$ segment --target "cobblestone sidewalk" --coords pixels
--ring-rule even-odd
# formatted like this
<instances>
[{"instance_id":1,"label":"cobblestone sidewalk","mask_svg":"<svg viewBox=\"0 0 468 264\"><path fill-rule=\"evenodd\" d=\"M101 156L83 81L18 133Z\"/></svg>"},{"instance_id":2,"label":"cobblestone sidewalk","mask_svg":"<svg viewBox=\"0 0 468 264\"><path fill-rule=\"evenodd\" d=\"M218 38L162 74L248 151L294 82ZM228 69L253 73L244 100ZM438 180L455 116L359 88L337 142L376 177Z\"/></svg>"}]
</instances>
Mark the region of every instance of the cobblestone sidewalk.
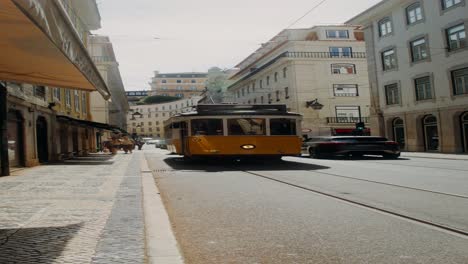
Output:
<instances>
[{"instance_id":1,"label":"cobblestone sidewalk","mask_svg":"<svg viewBox=\"0 0 468 264\"><path fill-rule=\"evenodd\" d=\"M102 155L74 160L64 164L48 165L16 172L14 176L0 178L0 263L145 263L144 228L140 170L140 160L144 157L140 151L130 155L119 154L111 158Z\"/></svg>"}]
</instances>

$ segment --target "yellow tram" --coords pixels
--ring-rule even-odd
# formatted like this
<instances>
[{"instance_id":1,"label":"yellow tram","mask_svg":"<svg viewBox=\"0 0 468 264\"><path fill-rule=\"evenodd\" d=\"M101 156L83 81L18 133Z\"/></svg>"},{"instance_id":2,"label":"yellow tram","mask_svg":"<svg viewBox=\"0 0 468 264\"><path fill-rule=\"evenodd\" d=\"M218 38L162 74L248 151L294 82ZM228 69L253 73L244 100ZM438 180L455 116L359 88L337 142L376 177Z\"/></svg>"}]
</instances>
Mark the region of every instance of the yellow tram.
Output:
<instances>
[{"instance_id":1,"label":"yellow tram","mask_svg":"<svg viewBox=\"0 0 468 264\"><path fill-rule=\"evenodd\" d=\"M165 122L165 129L166 141L169 151L188 157L232 157L236 158L247 157L257 157L280 158L284 156L296 156L301 154L301 115L288 112L285 105L243 105L220 104L216 105L198 105L193 112L182 113L172 117Z\"/></svg>"}]
</instances>

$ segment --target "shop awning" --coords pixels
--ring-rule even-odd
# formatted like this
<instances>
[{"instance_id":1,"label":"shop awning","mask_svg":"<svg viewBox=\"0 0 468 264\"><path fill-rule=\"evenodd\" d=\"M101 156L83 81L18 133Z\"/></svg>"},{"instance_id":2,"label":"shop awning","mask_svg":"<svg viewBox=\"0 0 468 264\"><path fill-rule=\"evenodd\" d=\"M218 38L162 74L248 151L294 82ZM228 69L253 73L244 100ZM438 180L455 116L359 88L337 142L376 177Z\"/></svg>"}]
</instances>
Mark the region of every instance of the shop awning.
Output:
<instances>
[{"instance_id":1,"label":"shop awning","mask_svg":"<svg viewBox=\"0 0 468 264\"><path fill-rule=\"evenodd\" d=\"M129 134L126 131L120 128L108 124L91 121L72 118L72 117L62 115L58 115L57 117L57 121L65 122L71 124L79 126L94 128L111 131L117 133Z\"/></svg>"},{"instance_id":2,"label":"shop awning","mask_svg":"<svg viewBox=\"0 0 468 264\"><path fill-rule=\"evenodd\" d=\"M0 80L76 89L100 92L106 100L111 96L105 83L61 5L58 0L0 0Z\"/></svg>"}]
</instances>

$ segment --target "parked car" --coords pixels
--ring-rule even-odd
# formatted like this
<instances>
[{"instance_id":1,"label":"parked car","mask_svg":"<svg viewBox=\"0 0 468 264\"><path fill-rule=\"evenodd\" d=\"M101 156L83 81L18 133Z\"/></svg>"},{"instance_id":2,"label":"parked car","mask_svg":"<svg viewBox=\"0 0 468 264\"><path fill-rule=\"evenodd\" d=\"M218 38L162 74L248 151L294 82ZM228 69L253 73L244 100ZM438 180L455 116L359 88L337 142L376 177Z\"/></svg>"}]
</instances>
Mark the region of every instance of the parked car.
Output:
<instances>
[{"instance_id":1,"label":"parked car","mask_svg":"<svg viewBox=\"0 0 468 264\"><path fill-rule=\"evenodd\" d=\"M161 140L157 140L154 139L146 141L146 144L151 145L155 145Z\"/></svg>"},{"instance_id":2,"label":"parked car","mask_svg":"<svg viewBox=\"0 0 468 264\"><path fill-rule=\"evenodd\" d=\"M381 155L385 158L396 159L400 156L400 148L398 143L383 137L367 136L331 136L327 137L314 137L304 140L302 147L302 154L309 154L311 158L319 158L317 159L339 155L358 157L365 155Z\"/></svg>"},{"instance_id":3,"label":"parked car","mask_svg":"<svg viewBox=\"0 0 468 264\"><path fill-rule=\"evenodd\" d=\"M165 140L158 140L158 141L155 145L156 148L167 149L167 145Z\"/></svg>"}]
</instances>

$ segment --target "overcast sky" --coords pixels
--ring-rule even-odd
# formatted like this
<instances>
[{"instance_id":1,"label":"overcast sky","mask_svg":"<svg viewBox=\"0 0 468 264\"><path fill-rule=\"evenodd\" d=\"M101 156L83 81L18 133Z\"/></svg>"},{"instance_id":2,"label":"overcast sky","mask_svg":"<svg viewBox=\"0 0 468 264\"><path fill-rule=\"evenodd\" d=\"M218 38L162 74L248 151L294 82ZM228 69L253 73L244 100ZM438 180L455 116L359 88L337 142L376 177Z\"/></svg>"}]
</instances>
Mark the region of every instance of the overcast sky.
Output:
<instances>
[{"instance_id":1,"label":"overcast sky","mask_svg":"<svg viewBox=\"0 0 468 264\"><path fill-rule=\"evenodd\" d=\"M177 72L204 71L213 66L224 68L231 68L257 49L261 43L267 41L303 15L322 0L289 0L285 1L273 0L168 0L97 0L102 18L102 29L94 33L109 35L113 44L126 90L138 90L149 89L148 83L155 70L162 72ZM314 25L342 23L381 0L328 0L291 28L307 28Z\"/></svg>"}]
</instances>

